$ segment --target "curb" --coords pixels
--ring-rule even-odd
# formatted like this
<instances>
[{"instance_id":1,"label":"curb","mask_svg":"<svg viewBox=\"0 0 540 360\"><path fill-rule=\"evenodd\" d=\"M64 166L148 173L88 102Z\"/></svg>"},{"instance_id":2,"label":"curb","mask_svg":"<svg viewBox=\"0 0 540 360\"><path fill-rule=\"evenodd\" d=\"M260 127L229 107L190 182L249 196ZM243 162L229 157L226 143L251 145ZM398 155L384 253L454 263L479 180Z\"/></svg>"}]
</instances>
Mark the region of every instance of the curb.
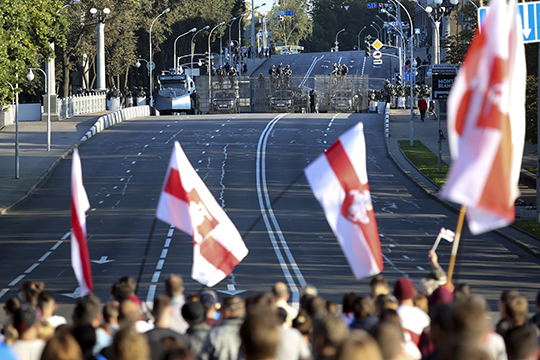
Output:
<instances>
[{"instance_id":1,"label":"curb","mask_svg":"<svg viewBox=\"0 0 540 360\"><path fill-rule=\"evenodd\" d=\"M415 170L419 173L422 178L419 178L403 167L396 158L394 153L390 151L389 135L387 135L387 128L389 132L389 110L388 107L385 116L385 138L388 156L401 171L405 175L410 178L412 182L430 198L433 199L450 210L456 213L459 213L460 207L455 204L446 201L437 196L437 193L424 184L424 180L432 184L435 188L440 189L440 187L434 183L428 178L405 156L400 147L400 151L403 156ZM537 246L532 245L514 237L511 235L506 233L502 230L492 230L493 232L522 249L523 250L533 256L540 259L540 252ZM540 238L514 225L510 225L511 228L535 240L540 244Z\"/></svg>"},{"instance_id":2,"label":"curb","mask_svg":"<svg viewBox=\"0 0 540 360\"><path fill-rule=\"evenodd\" d=\"M150 107L146 105L147 106L139 106L127 108L102 116L99 118L80 140L80 141L73 145L52 164L49 167L44 174L28 192L14 203L4 208L0 209L0 216L6 214L17 205L24 200L37 189L42 186L49 177L58 164L72 153L74 148L78 147L82 143L98 133L115 124L138 117L146 116L150 116Z\"/></svg>"}]
</instances>

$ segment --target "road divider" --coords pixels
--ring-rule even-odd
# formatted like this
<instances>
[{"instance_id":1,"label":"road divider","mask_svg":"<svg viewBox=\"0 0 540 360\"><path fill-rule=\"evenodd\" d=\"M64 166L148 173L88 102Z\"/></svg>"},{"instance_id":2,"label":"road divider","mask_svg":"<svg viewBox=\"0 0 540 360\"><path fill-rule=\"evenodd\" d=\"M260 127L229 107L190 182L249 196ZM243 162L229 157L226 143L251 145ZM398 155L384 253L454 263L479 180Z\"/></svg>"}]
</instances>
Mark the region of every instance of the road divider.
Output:
<instances>
[{"instance_id":1,"label":"road divider","mask_svg":"<svg viewBox=\"0 0 540 360\"><path fill-rule=\"evenodd\" d=\"M80 142L83 142L100 132L115 124L131 119L150 115L150 106L136 106L122 109L112 113L110 113L99 118L98 119L91 129L87 131L85 135L81 138Z\"/></svg>"}]
</instances>

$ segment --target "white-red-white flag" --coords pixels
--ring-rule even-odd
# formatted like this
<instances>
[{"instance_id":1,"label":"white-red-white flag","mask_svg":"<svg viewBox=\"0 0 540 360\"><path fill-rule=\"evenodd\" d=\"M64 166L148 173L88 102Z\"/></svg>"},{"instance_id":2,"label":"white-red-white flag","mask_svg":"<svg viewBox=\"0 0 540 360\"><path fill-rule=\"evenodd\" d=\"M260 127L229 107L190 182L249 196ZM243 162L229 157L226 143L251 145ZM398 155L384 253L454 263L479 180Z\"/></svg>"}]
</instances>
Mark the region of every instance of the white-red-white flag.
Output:
<instances>
[{"instance_id":1,"label":"white-red-white flag","mask_svg":"<svg viewBox=\"0 0 540 360\"><path fill-rule=\"evenodd\" d=\"M323 208L326 218L338 241L355 277L358 279L377 274L383 270L383 261L378 230L370 194L366 166L365 138L363 132L363 124L359 123L343 134L327 151L312 162L304 171L307 179L316 198Z\"/></svg>"},{"instance_id":2,"label":"white-red-white flag","mask_svg":"<svg viewBox=\"0 0 540 360\"><path fill-rule=\"evenodd\" d=\"M512 224L515 217L514 202L519 195L518 184L525 134L525 103L526 69L523 40L519 17L514 0L507 5L505 0L492 0L481 32L477 32L470 46L462 67L454 82L448 101L448 124L449 142L453 161L446 185L441 194L443 198L467 206L467 218L470 230L475 235Z\"/></svg>"},{"instance_id":3,"label":"white-red-white flag","mask_svg":"<svg viewBox=\"0 0 540 360\"><path fill-rule=\"evenodd\" d=\"M194 244L192 278L205 285L212 287L231 273L233 269L249 252L238 231L230 219L216 201L204 183L193 168L177 140L173 150L156 212L157 218L193 236Z\"/></svg>"},{"instance_id":4,"label":"white-red-white flag","mask_svg":"<svg viewBox=\"0 0 540 360\"><path fill-rule=\"evenodd\" d=\"M443 239L447 240L447 241L452 243L455 237L455 233L452 231L443 227L443 229L442 227L438 236Z\"/></svg>"},{"instance_id":5,"label":"white-red-white flag","mask_svg":"<svg viewBox=\"0 0 540 360\"><path fill-rule=\"evenodd\" d=\"M71 223L72 230L71 233L71 257L72 267L79 284L80 290L80 294L83 296L93 291L93 283L86 233L86 217L85 213L90 207L89 201L83 184L82 177L81 161L79 155L77 147L73 152L71 180L71 190L72 194L71 205L72 210Z\"/></svg>"}]
</instances>

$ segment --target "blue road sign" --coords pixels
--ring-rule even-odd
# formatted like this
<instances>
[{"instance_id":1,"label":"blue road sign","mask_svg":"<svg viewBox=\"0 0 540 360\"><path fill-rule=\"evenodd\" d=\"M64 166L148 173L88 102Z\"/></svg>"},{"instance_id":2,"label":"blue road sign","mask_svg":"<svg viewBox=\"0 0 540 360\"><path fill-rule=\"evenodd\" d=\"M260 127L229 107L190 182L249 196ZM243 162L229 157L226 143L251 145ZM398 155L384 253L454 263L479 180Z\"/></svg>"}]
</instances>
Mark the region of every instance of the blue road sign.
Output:
<instances>
[{"instance_id":1,"label":"blue road sign","mask_svg":"<svg viewBox=\"0 0 540 360\"><path fill-rule=\"evenodd\" d=\"M516 4L521 17L521 21L522 29L523 39L525 43L540 42L540 2L528 2ZM489 7L482 7L478 9L478 21L481 28L487 14Z\"/></svg>"},{"instance_id":2,"label":"blue road sign","mask_svg":"<svg viewBox=\"0 0 540 360\"><path fill-rule=\"evenodd\" d=\"M403 76L403 81L411 81L411 74L409 73L404 73Z\"/></svg>"},{"instance_id":3,"label":"blue road sign","mask_svg":"<svg viewBox=\"0 0 540 360\"><path fill-rule=\"evenodd\" d=\"M278 16L285 16L285 11L281 10L278 10L277 13Z\"/></svg>"},{"instance_id":4,"label":"blue road sign","mask_svg":"<svg viewBox=\"0 0 540 360\"><path fill-rule=\"evenodd\" d=\"M288 16L294 16L294 11L292 10L287 10L286 12L285 10L285 15Z\"/></svg>"},{"instance_id":5,"label":"blue road sign","mask_svg":"<svg viewBox=\"0 0 540 360\"><path fill-rule=\"evenodd\" d=\"M377 9L378 6L377 3L367 3L367 9Z\"/></svg>"}]
</instances>

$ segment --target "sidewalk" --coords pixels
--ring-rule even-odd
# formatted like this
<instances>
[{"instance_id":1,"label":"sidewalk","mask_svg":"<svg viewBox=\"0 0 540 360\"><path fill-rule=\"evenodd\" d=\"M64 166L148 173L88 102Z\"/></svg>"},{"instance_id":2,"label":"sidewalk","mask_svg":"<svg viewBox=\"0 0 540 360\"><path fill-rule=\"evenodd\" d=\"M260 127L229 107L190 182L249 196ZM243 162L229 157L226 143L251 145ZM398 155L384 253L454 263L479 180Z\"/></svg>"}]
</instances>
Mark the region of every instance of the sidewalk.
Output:
<instances>
[{"instance_id":1,"label":"sidewalk","mask_svg":"<svg viewBox=\"0 0 540 360\"><path fill-rule=\"evenodd\" d=\"M446 202L438 197L439 188L413 165L403 154L397 141L410 139L410 110L390 109L389 136L386 140L387 144L388 155L404 173L408 176L429 196L457 213L459 209L459 205ZM426 116L425 122L421 122L417 109L417 116L413 121L413 140L419 140L435 154L438 154L438 121L432 116ZM540 259L540 239L514 226L510 226L494 232L505 238L534 256ZM521 197L527 202L536 205L536 194L535 183L530 187L531 181L520 181ZM536 146L528 144L524 150L523 167L536 167ZM442 146L442 158L447 164L451 163L448 141L443 141ZM446 121L441 121L441 126L446 138L447 134L447 126ZM522 171L522 180L524 177L524 171Z\"/></svg>"},{"instance_id":2,"label":"sidewalk","mask_svg":"<svg viewBox=\"0 0 540 360\"><path fill-rule=\"evenodd\" d=\"M110 111L80 115L64 120L51 122L51 151L47 152L47 123L41 121L19 122L19 179L15 179L15 148L16 128L14 124L5 127L0 133L0 189L0 215L5 214L15 205L22 200L36 188L40 186L50 173L63 158L69 155L75 146L81 139L94 125L101 116L110 113Z\"/></svg>"}]
</instances>

